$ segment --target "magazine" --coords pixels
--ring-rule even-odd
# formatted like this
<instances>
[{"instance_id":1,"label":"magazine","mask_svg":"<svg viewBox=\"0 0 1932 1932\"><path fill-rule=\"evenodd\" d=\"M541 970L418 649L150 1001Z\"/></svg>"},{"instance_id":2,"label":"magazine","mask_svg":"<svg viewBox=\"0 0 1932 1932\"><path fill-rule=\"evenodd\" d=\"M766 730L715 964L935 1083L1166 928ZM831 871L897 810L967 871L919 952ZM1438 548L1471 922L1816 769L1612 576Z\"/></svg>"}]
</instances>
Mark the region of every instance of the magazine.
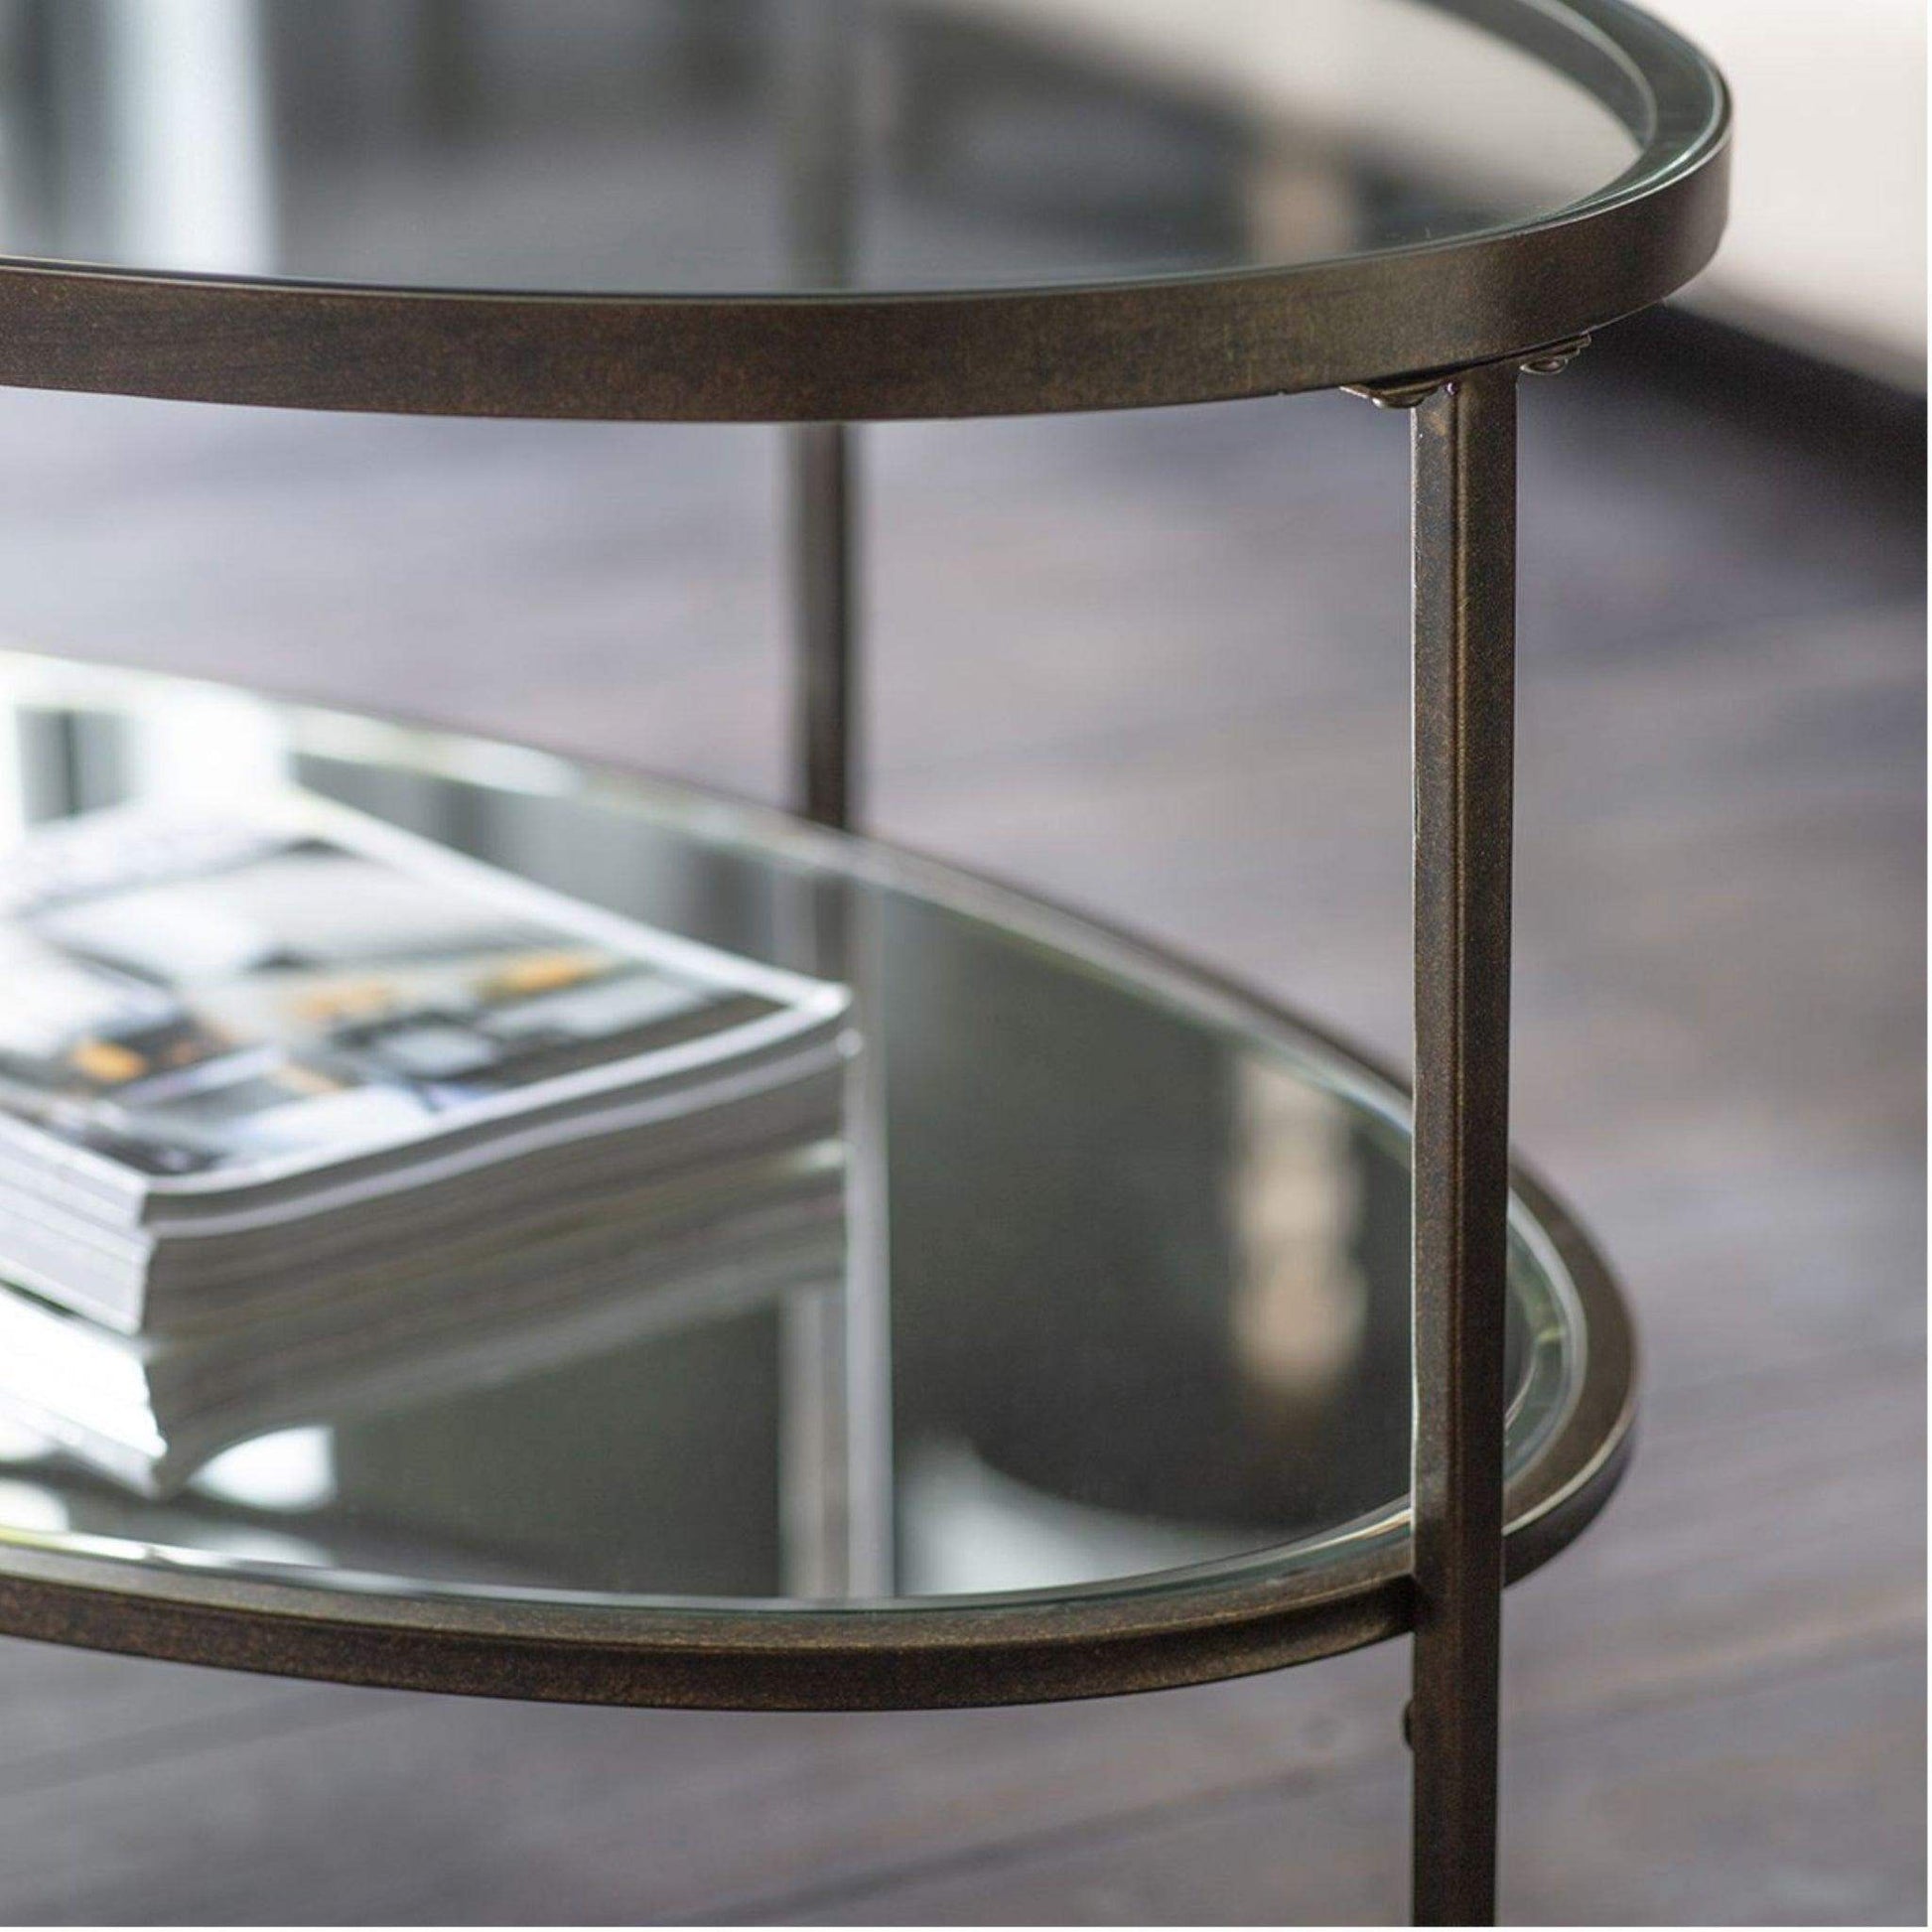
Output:
<instances>
[{"instance_id":1,"label":"magazine","mask_svg":"<svg viewBox=\"0 0 1932 1932\"><path fill-rule=\"evenodd\" d=\"M568 899L333 803L292 791L266 794L242 818L201 819L120 807L42 828L0 863L0 967L11 997L0 1006L0 1274L122 1332L234 1320L264 1306L358 1284L479 1226L505 1238L563 1204L581 1214L649 1177L839 1133L849 999L845 988L768 968Z\"/></svg>"},{"instance_id":2,"label":"magazine","mask_svg":"<svg viewBox=\"0 0 1932 1932\"><path fill-rule=\"evenodd\" d=\"M129 1489L151 1497L169 1496L223 1448L273 1430L393 1411L467 1389L534 1375L682 1326L775 1305L790 1294L838 1284L846 1264L842 1160L824 1147L728 1165L685 1186L662 1187L552 1226L507 1249L485 1236L460 1244L428 1266L394 1268L360 1292L341 1288L210 1331L122 1335L0 1283L0 1413Z\"/></svg>"}]
</instances>

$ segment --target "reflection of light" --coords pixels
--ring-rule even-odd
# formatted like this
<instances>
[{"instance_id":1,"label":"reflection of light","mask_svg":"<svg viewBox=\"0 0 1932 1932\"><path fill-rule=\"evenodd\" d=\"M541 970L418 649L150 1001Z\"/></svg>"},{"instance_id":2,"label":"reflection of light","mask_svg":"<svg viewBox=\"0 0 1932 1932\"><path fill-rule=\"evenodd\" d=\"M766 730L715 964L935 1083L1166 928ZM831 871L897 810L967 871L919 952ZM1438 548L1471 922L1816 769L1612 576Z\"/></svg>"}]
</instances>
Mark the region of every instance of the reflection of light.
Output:
<instances>
[{"instance_id":1,"label":"reflection of light","mask_svg":"<svg viewBox=\"0 0 1932 1932\"><path fill-rule=\"evenodd\" d=\"M131 756L139 791L145 801L203 808L246 798L283 780L288 766L285 730L265 706L244 694L189 688L143 705L133 737Z\"/></svg>"},{"instance_id":2,"label":"reflection of light","mask_svg":"<svg viewBox=\"0 0 1932 1932\"><path fill-rule=\"evenodd\" d=\"M38 1533L58 1533L68 1529L69 1520L67 1506L56 1496L35 1484L0 1479L0 1530L24 1531Z\"/></svg>"},{"instance_id":3,"label":"reflection of light","mask_svg":"<svg viewBox=\"0 0 1932 1932\"><path fill-rule=\"evenodd\" d=\"M25 834L29 823L27 812L29 774L24 767L23 743L25 728L16 711L20 701L16 693L8 690L8 713L4 729L0 729L0 847L10 847Z\"/></svg>"},{"instance_id":4,"label":"reflection of light","mask_svg":"<svg viewBox=\"0 0 1932 1932\"><path fill-rule=\"evenodd\" d=\"M199 1526L194 1531L196 1546L202 1555L236 1561L284 1564L312 1568L328 1566L332 1561L330 1554L315 1544L270 1530L224 1523Z\"/></svg>"},{"instance_id":5,"label":"reflection of light","mask_svg":"<svg viewBox=\"0 0 1932 1932\"><path fill-rule=\"evenodd\" d=\"M294 1511L321 1507L337 1494L331 1430L319 1426L285 1430L243 1442L215 1456L193 1478L190 1486L203 1494L256 1509Z\"/></svg>"},{"instance_id":6,"label":"reflection of light","mask_svg":"<svg viewBox=\"0 0 1932 1932\"><path fill-rule=\"evenodd\" d=\"M143 0L143 5L111 7L100 19L106 50L106 101L123 161L111 176L118 196L118 243L139 266L248 273L266 270L273 256L274 218L259 14L252 0Z\"/></svg>"},{"instance_id":7,"label":"reflection of light","mask_svg":"<svg viewBox=\"0 0 1932 1932\"><path fill-rule=\"evenodd\" d=\"M1264 1534L1153 1521L1056 1497L992 1469L964 1443L923 1443L907 1457L901 1484L900 1584L904 1593L919 1595L970 1594L1081 1585L1239 1555L1271 1540Z\"/></svg>"},{"instance_id":8,"label":"reflection of light","mask_svg":"<svg viewBox=\"0 0 1932 1932\"><path fill-rule=\"evenodd\" d=\"M21 1464L40 1460L52 1453L53 1446L46 1438L10 1419L0 1418L0 1464Z\"/></svg>"},{"instance_id":9,"label":"reflection of light","mask_svg":"<svg viewBox=\"0 0 1932 1932\"><path fill-rule=\"evenodd\" d=\"M1634 159L1635 141L1607 107L1534 56L1452 14L1382 0L1301 0L1288 27L1280 0L1224 0L1212 8L1193 0L969 0L974 11L1005 18L1019 29L1086 52L1096 62L1242 112L1266 133L1340 150L1363 149L1395 159L1420 182L1452 181L1466 198L1480 202L1489 184L1516 199L1535 196L1553 205L1608 182Z\"/></svg>"},{"instance_id":10,"label":"reflection of light","mask_svg":"<svg viewBox=\"0 0 1932 1932\"><path fill-rule=\"evenodd\" d=\"M1257 1060L1242 1065L1237 1092L1236 1160L1229 1202L1240 1268L1232 1318L1241 1366L1263 1387L1285 1398L1318 1402L1335 1388L1357 1358L1367 1318L1368 1289L1349 1251L1359 1207L1359 1179L1351 1155L1346 1115L1338 1101L1293 1070Z\"/></svg>"}]
</instances>

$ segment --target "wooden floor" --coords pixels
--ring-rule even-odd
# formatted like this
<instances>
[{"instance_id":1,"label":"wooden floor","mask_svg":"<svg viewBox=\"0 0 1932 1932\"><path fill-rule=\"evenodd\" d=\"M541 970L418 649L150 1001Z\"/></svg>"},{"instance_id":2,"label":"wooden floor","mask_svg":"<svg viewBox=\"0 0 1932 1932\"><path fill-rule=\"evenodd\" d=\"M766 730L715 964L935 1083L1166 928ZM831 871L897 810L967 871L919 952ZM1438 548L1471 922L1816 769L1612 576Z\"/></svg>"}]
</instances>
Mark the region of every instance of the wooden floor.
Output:
<instances>
[{"instance_id":1,"label":"wooden floor","mask_svg":"<svg viewBox=\"0 0 1932 1932\"><path fill-rule=\"evenodd\" d=\"M1600 1233L1641 1309L1649 1393L1635 1471L1595 1532L1511 1596L1506 1628L1504 1911L1531 1922L1924 1922L1923 531L1908 420L1639 325L1525 396L1517 1100L1518 1138ZM1106 1705L937 1717L743 1718L525 1708L290 1684L0 1644L0 1919L16 1921L1386 1922L1405 1908L1404 1650L1395 1645L1283 1677ZM1407 1029L1404 424L1333 396L1120 419L891 429L871 437L878 825L1140 925L1401 1054ZM327 420L80 399L0 397L0 621L19 642L259 680L352 704L394 704L769 793L781 719L775 442L768 433Z\"/></svg>"}]
</instances>

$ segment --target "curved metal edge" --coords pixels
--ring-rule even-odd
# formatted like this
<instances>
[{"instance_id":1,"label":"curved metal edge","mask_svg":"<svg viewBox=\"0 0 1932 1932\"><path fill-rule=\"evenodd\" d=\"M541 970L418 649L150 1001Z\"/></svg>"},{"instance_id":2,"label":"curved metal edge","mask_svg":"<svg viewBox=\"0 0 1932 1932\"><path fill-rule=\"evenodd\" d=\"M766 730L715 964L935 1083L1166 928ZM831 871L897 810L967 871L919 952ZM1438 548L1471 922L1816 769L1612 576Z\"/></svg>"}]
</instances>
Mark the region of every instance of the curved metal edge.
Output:
<instances>
[{"instance_id":1,"label":"curved metal edge","mask_svg":"<svg viewBox=\"0 0 1932 1932\"><path fill-rule=\"evenodd\" d=\"M941 1709L1080 1700L1207 1683L1299 1665L1404 1634L1413 1626L1405 1544L1302 1576L1147 1586L1116 1597L955 1607L740 1612L624 1610L367 1596L79 1559L0 1544L0 1634L218 1668L397 1689L527 1700L676 1709L832 1711ZM1599 1514L1628 1464L1636 1368L1628 1315L1600 1261L1572 1221L1542 1222L1578 1274L1588 1351L1585 1390L1555 1443L1511 1488L1506 1568L1512 1584L1548 1562ZM1554 1204L1539 1184L1519 1173L1520 1190L1539 1217Z\"/></svg>"},{"instance_id":2,"label":"curved metal edge","mask_svg":"<svg viewBox=\"0 0 1932 1932\"><path fill-rule=\"evenodd\" d=\"M1550 1237L1584 1304L1587 1363L1580 1400L1559 1440L1510 1491L1504 1582L1512 1584L1539 1568L1580 1536L1605 1507L1627 1471L1634 1450L1641 1366L1634 1321L1626 1302L1603 1258L1571 1210L1532 1173L1512 1164L1512 1188L1538 1226Z\"/></svg>"},{"instance_id":3,"label":"curved metal edge","mask_svg":"<svg viewBox=\"0 0 1932 1932\"><path fill-rule=\"evenodd\" d=\"M214 1667L390 1688L542 1701L714 1710L912 1710L1071 1701L1217 1681L1301 1664L1404 1634L1413 1624L1405 1542L1300 1574L1150 1578L1113 1595L906 1607L759 1611L602 1608L564 1603L494 1604L457 1596L389 1597L63 1555L0 1542L0 1634ZM1619 1481L1630 1452L1637 1363L1632 1320L1607 1267L1574 1216L1535 1175L1513 1164L1511 1187L1555 1246L1582 1302L1586 1347L1585 1387L1554 1441L1509 1486L1506 1572L1512 1583L1546 1563L1595 1519ZM1233 982L1116 926L1043 903L999 883L908 853L907 862L1086 931L1307 1039L1399 1091L1406 1083L1374 1058ZM798 833L830 856L889 849L799 824ZM793 826L784 816L750 806L748 815Z\"/></svg>"},{"instance_id":4,"label":"curved metal edge","mask_svg":"<svg viewBox=\"0 0 1932 1932\"><path fill-rule=\"evenodd\" d=\"M0 1578L0 1632L75 1646L227 1669L377 1687L519 1700L693 1710L876 1711L966 1708L1081 1700L1210 1682L1309 1662L1398 1635L1410 1626L1407 1578L1387 1579L1297 1603L1251 1590L1252 1601L1140 1627L1091 1613L1071 1620L1057 1611L801 1613L783 1618L787 1635L735 1615L684 1619L717 1627L696 1638L622 1641L592 1633L568 1613L548 1632L495 1627L484 1617L455 1627L401 1619L357 1623L261 1606L238 1591L192 1600L99 1587L63 1579L53 1558Z\"/></svg>"},{"instance_id":5,"label":"curved metal edge","mask_svg":"<svg viewBox=\"0 0 1932 1932\"><path fill-rule=\"evenodd\" d=\"M1633 125L1645 151L1620 183L1553 217L1496 233L1279 270L1054 289L898 295L641 298L456 293L157 275L0 259L0 385L341 411L565 419L753 422L932 419L1165 406L1364 384L1505 358L1587 333L1662 300L1698 273L1717 249L1727 207L1728 102L1721 77L1687 43L1618 0L1463 0L1452 10L1537 52Z\"/></svg>"}]
</instances>

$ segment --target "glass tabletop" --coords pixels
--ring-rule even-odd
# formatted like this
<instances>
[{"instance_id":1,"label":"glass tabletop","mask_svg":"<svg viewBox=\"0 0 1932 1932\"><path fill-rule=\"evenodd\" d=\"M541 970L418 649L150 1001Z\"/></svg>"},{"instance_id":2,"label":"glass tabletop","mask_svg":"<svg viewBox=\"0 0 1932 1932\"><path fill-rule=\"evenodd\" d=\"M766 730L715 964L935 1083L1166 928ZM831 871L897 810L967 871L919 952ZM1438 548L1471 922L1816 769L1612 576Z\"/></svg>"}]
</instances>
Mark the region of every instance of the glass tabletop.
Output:
<instances>
[{"instance_id":1,"label":"glass tabletop","mask_svg":"<svg viewBox=\"0 0 1932 1932\"><path fill-rule=\"evenodd\" d=\"M55 262L385 286L613 295L930 291L1071 284L1276 268L1478 234L1556 211L1608 187L1637 159L1638 142L1593 94L1509 40L1427 0L435 0L316 7L299 0L99 0L61 6L11 0L0 6L0 254Z\"/></svg>"},{"instance_id":2,"label":"glass tabletop","mask_svg":"<svg viewBox=\"0 0 1932 1932\"><path fill-rule=\"evenodd\" d=\"M284 781L564 894L750 959L849 986L851 1069L835 1107L788 1148L780 1192L815 1211L774 1217L771 1187L722 1169L715 1265L626 1232L615 1286L545 1300L540 1318L501 1322L481 1290L461 1341L397 1361L290 1362L216 1393L191 1373L117 1389L120 1451L100 1453L108 1400L0 1364L0 1547L402 1597L646 1604L918 1603L1015 1591L1111 1592L1189 1565L1321 1566L1404 1538L1410 1416L1407 1131L1398 1094L1343 1051L1126 942L957 874L692 793L618 779L554 758L150 678L11 658L0 664L0 828L10 849L33 827L117 803L223 812ZM1588 1350L1578 1287L1548 1232L1519 1200L1510 1237L1509 1467L1533 1465L1577 1405ZM249 1346L279 1360L270 1316Z\"/></svg>"}]
</instances>

